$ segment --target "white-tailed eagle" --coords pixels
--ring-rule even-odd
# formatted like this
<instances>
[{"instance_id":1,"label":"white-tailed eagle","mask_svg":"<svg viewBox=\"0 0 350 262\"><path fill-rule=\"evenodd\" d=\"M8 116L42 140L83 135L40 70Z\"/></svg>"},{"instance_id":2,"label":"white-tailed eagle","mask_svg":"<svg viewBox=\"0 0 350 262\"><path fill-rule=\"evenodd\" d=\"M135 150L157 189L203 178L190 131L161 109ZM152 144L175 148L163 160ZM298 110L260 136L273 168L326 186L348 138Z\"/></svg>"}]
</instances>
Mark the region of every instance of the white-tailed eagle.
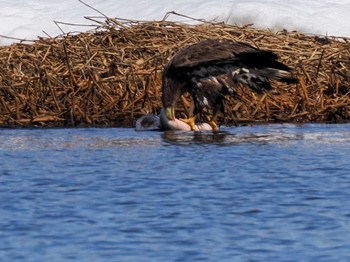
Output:
<instances>
[{"instance_id":1,"label":"white-tailed eagle","mask_svg":"<svg viewBox=\"0 0 350 262\"><path fill-rule=\"evenodd\" d=\"M217 122L217 116L220 111L224 114L224 101L226 95L235 95L236 87L240 84L244 84L253 90L258 93L271 89L270 79L288 83L295 83L298 81L292 76L290 68L282 63L277 61L278 57L275 53L268 51L261 50L244 43L227 40L214 40L204 40L189 46L177 52L174 56L167 64L163 72L162 85L162 100L163 108L168 119L175 120L175 106L181 95L187 92L191 95L194 103L194 116L183 121L189 124L193 131L195 126L195 117L207 107L213 109L213 115L209 122L213 130L218 130Z\"/></svg>"}]
</instances>

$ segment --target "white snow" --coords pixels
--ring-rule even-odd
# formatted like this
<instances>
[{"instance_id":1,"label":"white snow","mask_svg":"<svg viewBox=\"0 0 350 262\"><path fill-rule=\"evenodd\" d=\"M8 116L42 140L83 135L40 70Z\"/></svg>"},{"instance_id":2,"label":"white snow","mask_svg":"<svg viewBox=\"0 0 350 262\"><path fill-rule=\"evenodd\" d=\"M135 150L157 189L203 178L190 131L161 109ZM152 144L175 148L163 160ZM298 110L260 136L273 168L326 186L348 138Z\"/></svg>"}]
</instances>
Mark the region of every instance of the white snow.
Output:
<instances>
[{"instance_id":1,"label":"white snow","mask_svg":"<svg viewBox=\"0 0 350 262\"><path fill-rule=\"evenodd\" d=\"M83 0L88 4L110 17L127 18L141 20L161 20L167 12L173 11L199 19L222 21L238 25L253 24L257 27L263 28L297 30L301 32L325 35L350 37L350 0L242 0L118 0ZM62 30L66 33L74 31L85 31L91 28L86 26L81 27L59 24L60 28L56 25L55 21L77 24L92 25L91 21L86 20L83 16L100 16L98 13L77 0L65 0L59 1L55 0L1 0L2 13L0 27L0 45L12 44L16 40L3 37L4 36L15 38L32 40L40 36L58 36ZM168 20L184 21L180 17L172 16Z\"/></svg>"}]
</instances>

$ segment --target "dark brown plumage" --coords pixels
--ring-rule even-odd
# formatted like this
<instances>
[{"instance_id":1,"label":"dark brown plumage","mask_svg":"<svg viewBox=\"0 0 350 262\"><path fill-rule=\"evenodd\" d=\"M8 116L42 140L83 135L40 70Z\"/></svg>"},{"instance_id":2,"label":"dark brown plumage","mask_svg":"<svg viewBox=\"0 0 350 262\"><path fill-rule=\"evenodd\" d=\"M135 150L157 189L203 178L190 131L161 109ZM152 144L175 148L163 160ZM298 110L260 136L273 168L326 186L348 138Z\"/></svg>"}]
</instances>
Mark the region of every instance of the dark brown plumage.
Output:
<instances>
[{"instance_id":1,"label":"dark brown plumage","mask_svg":"<svg viewBox=\"0 0 350 262\"><path fill-rule=\"evenodd\" d=\"M175 104L183 93L187 92L192 96L194 104L194 116L202 112L205 107L213 108L213 116L211 122L213 129L217 129L216 123L216 118L219 111L224 112L224 97L227 95L235 95L235 91L238 84L242 83L258 93L271 89L270 80L272 79L288 83L294 83L298 81L291 75L289 67L277 61L278 57L275 53L268 51L264 51L243 43L226 40L204 40L189 46L179 51L169 62L166 66L163 73L162 94L162 104L169 119L175 119ZM189 124L194 127L194 122Z\"/></svg>"}]
</instances>

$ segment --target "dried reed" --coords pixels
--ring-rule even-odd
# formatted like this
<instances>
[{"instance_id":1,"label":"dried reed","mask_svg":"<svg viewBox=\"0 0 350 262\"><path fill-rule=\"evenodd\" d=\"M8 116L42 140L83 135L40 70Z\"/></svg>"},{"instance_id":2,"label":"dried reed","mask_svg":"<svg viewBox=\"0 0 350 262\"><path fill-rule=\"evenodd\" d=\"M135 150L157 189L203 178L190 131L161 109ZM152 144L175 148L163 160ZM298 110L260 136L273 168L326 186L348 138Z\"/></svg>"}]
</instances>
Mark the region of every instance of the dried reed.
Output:
<instances>
[{"instance_id":1,"label":"dried reed","mask_svg":"<svg viewBox=\"0 0 350 262\"><path fill-rule=\"evenodd\" d=\"M66 35L54 38L41 38L30 43L21 43L0 47L0 126L31 126L35 125L56 126L132 126L136 118L147 113L159 114L161 106L161 72L166 61L176 52L183 47L203 39L224 38L245 42L257 47L276 52L282 61L291 67L300 81L296 86L274 83L274 88L271 92L259 96L242 87L238 88L238 97L228 99L226 106L226 124L261 121L306 122L337 122L350 121L350 95L350 39L307 35L296 32L262 30L249 26L240 27L221 23L201 22L193 25L163 20L150 22L133 21L103 17L103 22L98 18L87 18L96 23L96 28L91 32Z\"/></svg>"}]
</instances>

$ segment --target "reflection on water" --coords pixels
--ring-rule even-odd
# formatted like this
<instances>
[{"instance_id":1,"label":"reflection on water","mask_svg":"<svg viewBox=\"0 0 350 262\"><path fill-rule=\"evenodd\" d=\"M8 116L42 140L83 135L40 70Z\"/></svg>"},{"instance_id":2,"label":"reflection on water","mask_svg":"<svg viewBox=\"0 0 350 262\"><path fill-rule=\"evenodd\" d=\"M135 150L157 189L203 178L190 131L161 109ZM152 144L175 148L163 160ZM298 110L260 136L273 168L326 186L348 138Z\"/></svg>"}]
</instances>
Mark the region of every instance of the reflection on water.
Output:
<instances>
[{"instance_id":1,"label":"reflection on water","mask_svg":"<svg viewBox=\"0 0 350 262\"><path fill-rule=\"evenodd\" d=\"M203 132L136 132L132 129L50 129L22 130L0 129L0 235L0 257L5 261L64 261L68 260L89 261L263 261L269 260L284 261L349 261L350 216L349 200L350 169L349 165L350 145L350 125L311 125L273 125L224 128L219 133Z\"/></svg>"},{"instance_id":2,"label":"reflection on water","mask_svg":"<svg viewBox=\"0 0 350 262\"><path fill-rule=\"evenodd\" d=\"M244 134L236 134L226 131L221 131L216 133L208 132L197 132L193 133L185 132L173 132L169 131L163 133L162 137L165 141L179 145L204 144L210 144L223 145L227 146L244 143L255 143L259 144L276 143L287 143L292 141L297 140L303 139L303 135L299 134L284 134L278 133L256 134L252 133Z\"/></svg>"},{"instance_id":3,"label":"reflection on water","mask_svg":"<svg viewBox=\"0 0 350 262\"><path fill-rule=\"evenodd\" d=\"M312 143L350 143L350 130L348 125L340 125L341 129L340 131L338 126L324 125L325 129L305 132L305 125L301 126L297 126L289 124L283 125L259 126L244 128L224 128L219 132L214 133L210 132L179 132L169 131L161 133L164 141L177 145L208 144L223 145L227 146L244 143L265 144L288 144L303 140ZM308 130L312 130L315 125L307 125L309 126Z\"/></svg>"},{"instance_id":4,"label":"reflection on water","mask_svg":"<svg viewBox=\"0 0 350 262\"><path fill-rule=\"evenodd\" d=\"M163 141L176 145L182 145L203 144L215 144L215 143L219 144L224 143L226 142L226 138L230 135L228 132L221 131L221 132L214 133L210 132L183 132L165 131L167 132L163 132L162 137Z\"/></svg>"}]
</instances>

